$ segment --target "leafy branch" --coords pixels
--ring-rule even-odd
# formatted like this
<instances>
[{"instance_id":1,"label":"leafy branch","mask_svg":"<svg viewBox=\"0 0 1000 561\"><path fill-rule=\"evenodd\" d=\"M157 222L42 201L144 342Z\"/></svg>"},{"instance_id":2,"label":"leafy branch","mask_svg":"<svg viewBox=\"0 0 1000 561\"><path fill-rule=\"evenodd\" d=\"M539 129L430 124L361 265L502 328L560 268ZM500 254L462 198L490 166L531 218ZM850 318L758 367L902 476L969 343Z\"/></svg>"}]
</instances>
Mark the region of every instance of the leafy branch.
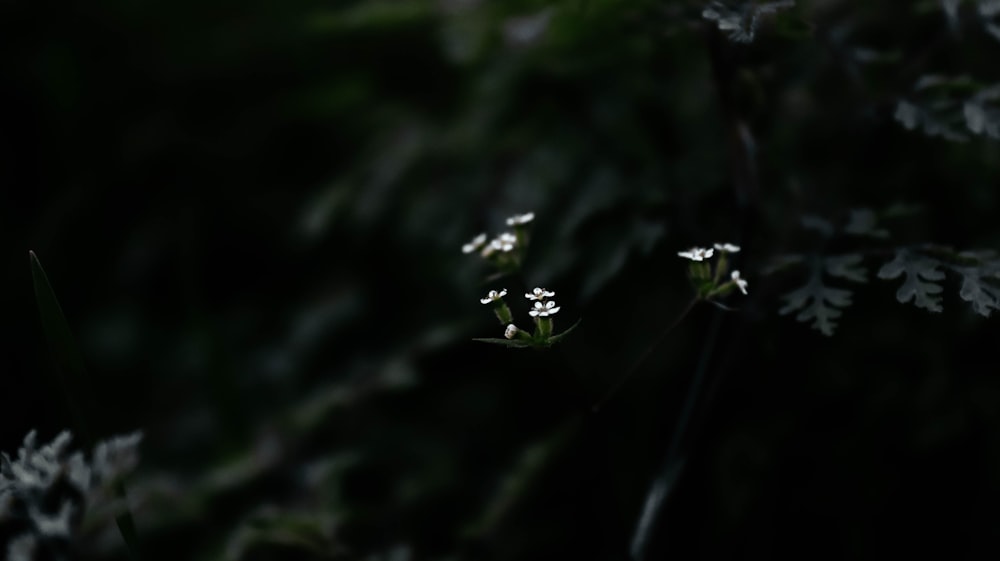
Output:
<instances>
[{"instance_id":1,"label":"leafy branch","mask_svg":"<svg viewBox=\"0 0 1000 561\"><path fill-rule=\"evenodd\" d=\"M882 265L876 274L877 278L884 280L903 279L896 292L896 300L936 313L943 312L944 283L950 271L962 280L958 293L959 297L970 304L974 312L988 318L993 311L1000 310L1000 260L995 253L987 251L969 251L959 252L939 246L926 246L902 247L891 250L893 258ZM824 282L824 274L857 283L867 283L868 271L861 266L865 256L859 252L841 255L813 258L808 280L804 285L781 296L787 302L778 312L783 315L799 312L795 319L802 322L812 322L810 326L831 337L836 328L836 321L852 303L852 290L831 286ZM807 262L805 257L793 255L781 257L778 261L782 267Z\"/></svg>"}]
</instances>

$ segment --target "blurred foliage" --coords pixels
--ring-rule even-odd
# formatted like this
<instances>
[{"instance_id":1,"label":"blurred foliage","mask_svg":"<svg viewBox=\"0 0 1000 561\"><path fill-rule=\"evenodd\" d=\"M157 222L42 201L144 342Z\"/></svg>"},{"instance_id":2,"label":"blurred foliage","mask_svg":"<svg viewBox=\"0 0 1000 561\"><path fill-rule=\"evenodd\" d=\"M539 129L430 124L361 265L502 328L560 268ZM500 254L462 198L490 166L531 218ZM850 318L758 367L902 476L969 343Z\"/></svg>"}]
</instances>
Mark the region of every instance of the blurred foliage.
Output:
<instances>
[{"instance_id":1,"label":"blurred foliage","mask_svg":"<svg viewBox=\"0 0 1000 561\"><path fill-rule=\"evenodd\" d=\"M127 490L144 559L624 559L650 483L657 476L699 363L709 380L682 441L687 465L651 534L648 558L802 557L859 558L916 553L971 557L996 553L1000 483L1000 383L992 350L998 325L958 301L988 308L992 299L938 278L943 314L896 303L897 281L856 284L832 339L778 315L782 297L825 273L842 281L885 264L908 247L996 248L999 156L995 136L996 40L982 2L863 3L815 0L771 10L748 2L654 1L345 0L337 2L0 2L1 111L0 170L7 367L1 397L0 450L13 451L33 427L45 442L75 422L33 301L28 249L40 256L88 367L97 438L142 429L141 463ZM735 262L751 287L737 314L700 306L649 355L634 378L597 415L590 410L691 298L678 250L724 240L743 246ZM538 284L555 290L567 318L584 318L571 337L544 352L507 349L471 341L499 333L477 298L503 286L516 295ZM537 215L521 273L483 284L490 271L459 248L479 232L501 229L505 217L530 210ZM109 560L128 555L114 531L101 538ZM731 41L727 31L747 16L752 42ZM968 138L951 143L927 114ZM978 269L961 278L990 286ZM951 251L953 270L973 267Z\"/></svg>"}]
</instances>

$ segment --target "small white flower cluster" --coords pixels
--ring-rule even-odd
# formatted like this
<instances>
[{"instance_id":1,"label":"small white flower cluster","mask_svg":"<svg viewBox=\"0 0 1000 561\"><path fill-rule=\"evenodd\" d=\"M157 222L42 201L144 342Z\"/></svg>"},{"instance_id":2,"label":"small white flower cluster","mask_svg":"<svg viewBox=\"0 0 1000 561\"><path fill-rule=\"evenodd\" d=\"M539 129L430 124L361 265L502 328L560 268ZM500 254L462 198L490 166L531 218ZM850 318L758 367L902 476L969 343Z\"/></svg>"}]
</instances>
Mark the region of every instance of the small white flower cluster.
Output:
<instances>
[{"instance_id":1,"label":"small white flower cluster","mask_svg":"<svg viewBox=\"0 0 1000 561\"><path fill-rule=\"evenodd\" d=\"M503 299L507 294L507 289L492 290L479 301L484 305L488 305L501 324L505 326L504 335L510 342L494 339L476 339L484 342L522 348L526 347L543 348L556 343L576 327L575 325L559 334L553 334L554 322L553 318L561 309L552 299L556 293L538 286L523 295L532 303L528 313L535 325L533 331L527 332L517 327L513 322L513 316L509 307ZM536 215L532 212L507 217L506 225L514 230L503 233L487 243L487 233L481 233L462 247L462 252L468 254L476 252L496 266L501 276L519 271L529 233L526 227L534 221Z\"/></svg>"},{"instance_id":2,"label":"small white flower cluster","mask_svg":"<svg viewBox=\"0 0 1000 561\"><path fill-rule=\"evenodd\" d=\"M713 279L707 264L703 266L692 265L693 276L701 280L712 278L712 284L710 294L714 294L720 291L724 291L728 285L737 287L743 294L747 294L747 281L741 277L738 270L730 271L730 282L717 287L719 278L724 272L727 255L737 253L742 249L738 246L730 243L715 243L711 248L693 247L686 251L677 252L678 256L689 260L695 263L702 263L712 258L718 250L721 259L717 265L715 274Z\"/></svg>"},{"instance_id":3,"label":"small white flower cluster","mask_svg":"<svg viewBox=\"0 0 1000 561\"><path fill-rule=\"evenodd\" d=\"M546 320L546 330L551 329L551 321L547 319L557 314L562 309L552 300L547 300L555 296L555 292L537 286L530 292L524 294L525 298L534 303L528 314L537 321ZM508 294L506 288L499 291L492 290L484 297L479 300L483 305L492 305L500 321L506 324L505 335L507 339L515 339L521 331L512 321L510 312L502 298Z\"/></svg>"},{"instance_id":4,"label":"small white flower cluster","mask_svg":"<svg viewBox=\"0 0 1000 561\"><path fill-rule=\"evenodd\" d=\"M469 242L462 246L462 253L467 254L477 252L485 259L491 259L496 260L498 265L503 266L507 264L503 260L505 256L513 257L515 266L521 257L514 255L526 242L526 235L524 231L524 226L532 222L535 216L533 212L516 215L506 218L506 224L516 230L504 232L489 241L485 232L478 235Z\"/></svg>"},{"instance_id":5,"label":"small white flower cluster","mask_svg":"<svg viewBox=\"0 0 1000 561\"><path fill-rule=\"evenodd\" d=\"M508 253L512 251L517 247L518 243L516 235L510 232L504 232L492 240L480 252L483 257L488 257L497 251Z\"/></svg>"},{"instance_id":6,"label":"small white flower cluster","mask_svg":"<svg viewBox=\"0 0 1000 561\"><path fill-rule=\"evenodd\" d=\"M546 301L546 298L554 297L555 293L543 288L537 287L530 293L525 293L525 298L529 300L534 301L533 308L529 311L529 315L533 317L540 317L545 318L556 314L561 308L557 306L554 301Z\"/></svg>"},{"instance_id":7,"label":"small white flower cluster","mask_svg":"<svg viewBox=\"0 0 1000 561\"><path fill-rule=\"evenodd\" d=\"M738 253L741 248L733 244L727 243L715 243L713 248L707 248L693 247L687 251L678 252L678 256L683 257L696 262L700 262L713 257L715 251L717 250L723 253Z\"/></svg>"},{"instance_id":8,"label":"small white flower cluster","mask_svg":"<svg viewBox=\"0 0 1000 561\"><path fill-rule=\"evenodd\" d=\"M556 314L560 311L561 307L557 306L554 300L546 300L555 296L555 292L541 287L536 287L530 292L524 294L525 298L533 302L532 308L529 312L530 317L535 318L536 323L544 320L548 322L545 328L546 333L551 333L551 321L546 319ZM511 338L517 334L518 328L512 324L508 328L506 335Z\"/></svg>"},{"instance_id":9,"label":"small white flower cluster","mask_svg":"<svg viewBox=\"0 0 1000 561\"><path fill-rule=\"evenodd\" d=\"M546 289L539 287L535 287L531 293L525 293L525 298L529 300L536 301L543 301L547 298L555 297L555 293Z\"/></svg>"},{"instance_id":10,"label":"small white flower cluster","mask_svg":"<svg viewBox=\"0 0 1000 561\"><path fill-rule=\"evenodd\" d=\"M699 262L703 261L712 257L714 253L714 249L710 248L704 248L694 247L687 251L678 252L678 256L686 258L692 261Z\"/></svg>"}]
</instances>

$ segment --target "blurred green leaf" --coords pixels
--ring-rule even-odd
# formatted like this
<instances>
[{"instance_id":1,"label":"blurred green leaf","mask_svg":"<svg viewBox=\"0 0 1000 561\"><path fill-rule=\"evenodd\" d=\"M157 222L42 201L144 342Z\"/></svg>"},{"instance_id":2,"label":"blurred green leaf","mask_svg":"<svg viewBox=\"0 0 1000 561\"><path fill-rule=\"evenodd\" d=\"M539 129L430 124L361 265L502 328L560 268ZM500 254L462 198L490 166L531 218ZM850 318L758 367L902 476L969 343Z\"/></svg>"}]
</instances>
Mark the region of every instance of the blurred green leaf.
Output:
<instances>
[{"instance_id":1,"label":"blurred green leaf","mask_svg":"<svg viewBox=\"0 0 1000 561\"><path fill-rule=\"evenodd\" d=\"M573 331L578 327L582 320L582 316L571 326L567 329L560 333L551 337L550 340L551 343L557 343L561 341Z\"/></svg>"},{"instance_id":2,"label":"blurred green leaf","mask_svg":"<svg viewBox=\"0 0 1000 561\"><path fill-rule=\"evenodd\" d=\"M93 386L88 377L83 357L80 352L67 320L38 258L34 251L29 252L34 291L43 331L50 351L55 362L59 385L64 392L77 424L77 430L88 447L94 444L94 438L88 416L94 406L93 399Z\"/></svg>"},{"instance_id":3,"label":"blurred green leaf","mask_svg":"<svg viewBox=\"0 0 1000 561\"><path fill-rule=\"evenodd\" d=\"M78 347L72 331L38 257L33 251L29 251L34 291L43 329L51 351L57 364L60 384L73 411L77 431L89 448L95 441L90 421L92 413L92 408L96 406L93 383L88 377L83 357ZM116 517L116 522L132 559L138 559L138 538L133 517L128 508L124 507L123 513ZM124 482L117 482L115 489L120 499L126 500L126 490Z\"/></svg>"}]
</instances>

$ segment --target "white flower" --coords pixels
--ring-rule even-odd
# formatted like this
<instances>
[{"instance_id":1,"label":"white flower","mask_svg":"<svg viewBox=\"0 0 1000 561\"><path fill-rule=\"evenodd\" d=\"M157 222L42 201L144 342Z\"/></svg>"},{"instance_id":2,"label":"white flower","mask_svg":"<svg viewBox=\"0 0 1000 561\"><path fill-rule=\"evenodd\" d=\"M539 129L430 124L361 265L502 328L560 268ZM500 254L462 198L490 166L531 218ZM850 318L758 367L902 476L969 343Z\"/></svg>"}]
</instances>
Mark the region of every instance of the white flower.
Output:
<instances>
[{"instance_id":1,"label":"white flower","mask_svg":"<svg viewBox=\"0 0 1000 561\"><path fill-rule=\"evenodd\" d=\"M513 324L509 324L506 328L504 336L508 339L514 339L520 330Z\"/></svg>"},{"instance_id":2,"label":"white flower","mask_svg":"<svg viewBox=\"0 0 1000 561\"><path fill-rule=\"evenodd\" d=\"M747 294L747 281L741 278L738 270L731 271L731 277L732 281L736 284L740 291L745 295Z\"/></svg>"},{"instance_id":3,"label":"white flower","mask_svg":"<svg viewBox=\"0 0 1000 561\"><path fill-rule=\"evenodd\" d=\"M714 246L715 249L725 253L735 253L739 252L741 248L733 244L727 243L722 244L718 243L715 243Z\"/></svg>"},{"instance_id":4,"label":"white flower","mask_svg":"<svg viewBox=\"0 0 1000 561\"><path fill-rule=\"evenodd\" d=\"M549 301L544 303L540 301L536 301L533 309L528 312L533 317L549 317L550 315L554 315L562 308L555 306L555 301Z\"/></svg>"},{"instance_id":5,"label":"white flower","mask_svg":"<svg viewBox=\"0 0 1000 561\"><path fill-rule=\"evenodd\" d=\"M555 293L546 289L539 287L535 287L531 293L525 293L525 298L532 300L539 301L543 301L547 298L554 297Z\"/></svg>"},{"instance_id":6,"label":"white flower","mask_svg":"<svg viewBox=\"0 0 1000 561\"><path fill-rule=\"evenodd\" d=\"M481 298L481 304L489 304L495 302L499 300L507 294L507 289L502 289L501 291L491 290L485 298Z\"/></svg>"},{"instance_id":7,"label":"white flower","mask_svg":"<svg viewBox=\"0 0 1000 561\"><path fill-rule=\"evenodd\" d=\"M485 257L496 251L510 252L516 247L517 241L516 235L510 232L506 232L495 238L483 249L482 254Z\"/></svg>"},{"instance_id":8,"label":"white flower","mask_svg":"<svg viewBox=\"0 0 1000 561\"><path fill-rule=\"evenodd\" d=\"M465 254L471 253L480 249L486 242L487 237L486 233L481 233L468 243L464 244L461 251Z\"/></svg>"},{"instance_id":9,"label":"white flower","mask_svg":"<svg viewBox=\"0 0 1000 561\"><path fill-rule=\"evenodd\" d=\"M704 248L694 247L685 252L678 252L678 256L686 258L693 261L699 262L705 259L710 258L714 255L714 249L710 248Z\"/></svg>"},{"instance_id":10,"label":"white flower","mask_svg":"<svg viewBox=\"0 0 1000 561\"><path fill-rule=\"evenodd\" d=\"M515 215L507 218L506 223L509 226L514 226L526 224L530 222L534 219L534 212L530 212L520 215Z\"/></svg>"}]
</instances>

